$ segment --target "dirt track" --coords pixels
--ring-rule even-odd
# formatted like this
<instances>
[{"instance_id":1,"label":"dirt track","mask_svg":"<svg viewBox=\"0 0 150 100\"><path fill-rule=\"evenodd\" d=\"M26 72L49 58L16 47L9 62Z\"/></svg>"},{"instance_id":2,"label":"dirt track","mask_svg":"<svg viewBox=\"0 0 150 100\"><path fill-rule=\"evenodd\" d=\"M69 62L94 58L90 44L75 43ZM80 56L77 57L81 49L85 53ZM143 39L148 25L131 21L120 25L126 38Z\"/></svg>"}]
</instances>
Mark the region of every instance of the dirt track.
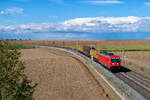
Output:
<instances>
[{"instance_id":1,"label":"dirt track","mask_svg":"<svg viewBox=\"0 0 150 100\"><path fill-rule=\"evenodd\" d=\"M25 63L25 67L26 66L25 72L29 78L38 83L38 87L37 87L35 92L34 95L35 100L111 100L111 98L105 91L97 82L93 77L85 66L85 65L76 60L73 55L70 54L62 51L52 49L42 48L37 48L35 49L22 50L22 55L21 60L22 58Z\"/></svg>"}]
</instances>

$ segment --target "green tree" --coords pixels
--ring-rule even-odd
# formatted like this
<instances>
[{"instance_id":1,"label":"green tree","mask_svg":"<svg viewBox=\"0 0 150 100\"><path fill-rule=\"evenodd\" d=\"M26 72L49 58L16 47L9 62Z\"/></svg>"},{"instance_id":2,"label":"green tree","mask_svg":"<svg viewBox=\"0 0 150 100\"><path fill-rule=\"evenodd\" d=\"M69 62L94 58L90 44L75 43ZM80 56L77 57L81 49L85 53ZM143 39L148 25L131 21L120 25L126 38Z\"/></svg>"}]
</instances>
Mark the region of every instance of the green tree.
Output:
<instances>
[{"instance_id":1,"label":"green tree","mask_svg":"<svg viewBox=\"0 0 150 100\"><path fill-rule=\"evenodd\" d=\"M30 83L32 82L26 78L28 77L24 74L24 67L25 69L23 62L19 60L20 54L22 54L15 49L11 49L11 51L8 47L10 44L5 43L1 41L0 42L0 100L33 100L33 93L37 84Z\"/></svg>"}]
</instances>

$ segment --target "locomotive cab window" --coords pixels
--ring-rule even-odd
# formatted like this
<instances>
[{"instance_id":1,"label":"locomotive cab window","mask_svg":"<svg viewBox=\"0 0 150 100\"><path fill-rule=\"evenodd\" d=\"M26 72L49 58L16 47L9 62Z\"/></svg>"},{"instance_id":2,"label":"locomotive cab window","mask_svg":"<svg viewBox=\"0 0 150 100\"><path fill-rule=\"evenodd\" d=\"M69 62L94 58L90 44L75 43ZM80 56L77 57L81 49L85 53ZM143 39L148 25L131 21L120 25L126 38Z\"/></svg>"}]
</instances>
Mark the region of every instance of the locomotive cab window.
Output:
<instances>
[{"instance_id":1,"label":"locomotive cab window","mask_svg":"<svg viewBox=\"0 0 150 100\"><path fill-rule=\"evenodd\" d=\"M120 58L111 58L111 62L120 62Z\"/></svg>"}]
</instances>

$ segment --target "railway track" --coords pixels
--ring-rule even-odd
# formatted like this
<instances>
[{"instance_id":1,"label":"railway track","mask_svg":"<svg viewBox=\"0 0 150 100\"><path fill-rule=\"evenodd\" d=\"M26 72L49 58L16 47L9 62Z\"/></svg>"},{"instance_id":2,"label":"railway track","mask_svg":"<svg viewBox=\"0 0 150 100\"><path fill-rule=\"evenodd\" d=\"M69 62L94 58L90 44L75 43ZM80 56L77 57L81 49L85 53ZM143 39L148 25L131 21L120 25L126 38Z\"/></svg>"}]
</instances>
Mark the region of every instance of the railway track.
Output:
<instances>
[{"instance_id":1,"label":"railway track","mask_svg":"<svg viewBox=\"0 0 150 100\"><path fill-rule=\"evenodd\" d=\"M147 80L149 79L145 78L144 79L140 78L143 76L137 76L139 77L135 76L138 74L135 74L135 73L131 71L132 72L123 73L125 72L115 73L116 76L125 82L131 87L139 93L148 100L150 99L150 87L148 86L150 79L148 82Z\"/></svg>"},{"instance_id":2,"label":"railway track","mask_svg":"<svg viewBox=\"0 0 150 100\"><path fill-rule=\"evenodd\" d=\"M137 80L143 85L143 83L145 87L143 87L150 91L150 79L144 76L137 73L133 71L129 72L126 74L133 78Z\"/></svg>"},{"instance_id":3,"label":"railway track","mask_svg":"<svg viewBox=\"0 0 150 100\"><path fill-rule=\"evenodd\" d=\"M144 83L148 84L149 88L150 86L150 77L148 77L139 73L135 72L137 71L131 71L133 72L129 74L134 74L135 75L143 81L144 81Z\"/></svg>"},{"instance_id":4,"label":"railway track","mask_svg":"<svg viewBox=\"0 0 150 100\"><path fill-rule=\"evenodd\" d=\"M139 73L135 71L133 71L125 67L123 67L129 71L121 72L123 71L121 71L113 74L115 75L120 79L126 83L135 90L148 100L150 100L150 78Z\"/></svg>"}]
</instances>

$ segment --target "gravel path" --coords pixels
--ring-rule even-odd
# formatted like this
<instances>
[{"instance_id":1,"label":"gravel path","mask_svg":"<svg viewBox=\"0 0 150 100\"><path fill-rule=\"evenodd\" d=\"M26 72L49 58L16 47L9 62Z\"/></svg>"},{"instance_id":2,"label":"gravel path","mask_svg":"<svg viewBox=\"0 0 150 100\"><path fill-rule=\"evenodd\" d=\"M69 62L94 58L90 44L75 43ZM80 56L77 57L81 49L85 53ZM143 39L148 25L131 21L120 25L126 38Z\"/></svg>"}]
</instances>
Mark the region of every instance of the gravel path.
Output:
<instances>
[{"instance_id":1,"label":"gravel path","mask_svg":"<svg viewBox=\"0 0 150 100\"><path fill-rule=\"evenodd\" d=\"M84 65L77 60L73 58L71 54L65 52L54 49L42 48L37 48L35 49L30 49L22 50L22 55L21 59L25 62L26 69L25 70L26 75L34 82L38 82L38 86L35 91L34 96L35 100L111 100L111 98L105 91L97 82L90 73Z\"/></svg>"}]
</instances>

